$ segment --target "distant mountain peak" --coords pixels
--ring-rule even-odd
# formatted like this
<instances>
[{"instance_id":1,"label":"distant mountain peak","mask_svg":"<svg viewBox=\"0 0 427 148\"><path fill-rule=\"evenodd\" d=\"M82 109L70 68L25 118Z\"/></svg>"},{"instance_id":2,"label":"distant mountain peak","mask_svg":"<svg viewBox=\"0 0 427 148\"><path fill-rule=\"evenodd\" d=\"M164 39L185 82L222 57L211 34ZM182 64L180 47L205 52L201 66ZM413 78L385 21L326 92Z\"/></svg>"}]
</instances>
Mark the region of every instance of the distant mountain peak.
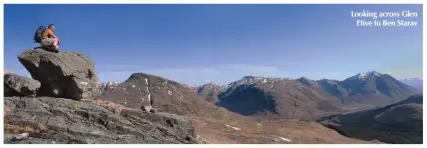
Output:
<instances>
[{"instance_id":1,"label":"distant mountain peak","mask_svg":"<svg viewBox=\"0 0 427 148\"><path fill-rule=\"evenodd\" d=\"M226 85L222 85L216 84L212 82L208 83L207 83L200 86L197 88L210 88L211 89L215 87L215 88L219 88L222 89L226 87Z\"/></svg>"},{"instance_id":2,"label":"distant mountain peak","mask_svg":"<svg viewBox=\"0 0 427 148\"><path fill-rule=\"evenodd\" d=\"M411 78L407 78L399 80L400 81L415 88L420 92L424 91L423 90L423 79L421 78L413 77L409 77Z\"/></svg>"},{"instance_id":3,"label":"distant mountain peak","mask_svg":"<svg viewBox=\"0 0 427 148\"><path fill-rule=\"evenodd\" d=\"M263 77L250 75L249 76L245 76L241 79L246 80L251 80L265 78Z\"/></svg>"},{"instance_id":4,"label":"distant mountain peak","mask_svg":"<svg viewBox=\"0 0 427 148\"><path fill-rule=\"evenodd\" d=\"M201 85L203 86L216 85L216 84L212 82L208 82L208 83Z\"/></svg>"},{"instance_id":5,"label":"distant mountain peak","mask_svg":"<svg viewBox=\"0 0 427 148\"><path fill-rule=\"evenodd\" d=\"M407 77L409 78L405 78L401 80L410 80L408 81L415 80L424 80L422 78L416 77Z\"/></svg>"},{"instance_id":6,"label":"distant mountain peak","mask_svg":"<svg viewBox=\"0 0 427 148\"><path fill-rule=\"evenodd\" d=\"M301 77L297 79L302 79L311 80L313 80L304 76Z\"/></svg>"},{"instance_id":7,"label":"distant mountain peak","mask_svg":"<svg viewBox=\"0 0 427 148\"><path fill-rule=\"evenodd\" d=\"M297 79L300 83L301 83L307 86L309 86L315 83L317 83L317 82L313 80L303 76Z\"/></svg>"}]
</instances>

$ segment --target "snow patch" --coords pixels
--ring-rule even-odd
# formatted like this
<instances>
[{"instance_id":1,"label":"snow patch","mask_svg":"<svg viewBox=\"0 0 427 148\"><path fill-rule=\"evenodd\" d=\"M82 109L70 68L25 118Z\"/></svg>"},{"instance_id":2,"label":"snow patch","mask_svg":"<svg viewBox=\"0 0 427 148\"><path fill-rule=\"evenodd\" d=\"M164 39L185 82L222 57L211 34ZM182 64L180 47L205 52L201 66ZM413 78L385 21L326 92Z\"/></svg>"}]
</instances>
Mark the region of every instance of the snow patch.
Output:
<instances>
[{"instance_id":1,"label":"snow patch","mask_svg":"<svg viewBox=\"0 0 427 148\"><path fill-rule=\"evenodd\" d=\"M146 89L148 93L148 97L147 95L148 99L148 102L150 102L151 98L151 94L148 88L148 79L145 79L146 84L146 86L147 84Z\"/></svg>"},{"instance_id":2,"label":"snow patch","mask_svg":"<svg viewBox=\"0 0 427 148\"><path fill-rule=\"evenodd\" d=\"M242 130L239 128L235 127L225 124L226 127L233 128L235 130Z\"/></svg>"},{"instance_id":3,"label":"snow patch","mask_svg":"<svg viewBox=\"0 0 427 148\"><path fill-rule=\"evenodd\" d=\"M357 79L365 79L376 76L383 76L382 74L375 71L369 71L371 72L360 73L350 78Z\"/></svg>"},{"instance_id":4,"label":"snow patch","mask_svg":"<svg viewBox=\"0 0 427 148\"><path fill-rule=\"evenodd\" d=\"M83 81L79 83L82 85L88 85L88 83Z\"/></svg>"},{"instance_id":5,"label":"snow patch","mask_svg":"<svg viewBox=\"0 0 427 148\"><path fill-rule=\"evenodd\" d=\"M362 79L366 77L366 74L364 73L359 73L358 76L359 79Z\"/></svg>"},{"instance_id":6,"label":"snow patch","mask_svg":"<svg viewBox=\"0 0 427 148\"><path fill-rule=\"evenodd\" d=\"M265 79L261 82L263 83L267 83L267 79Z\"/></svg>"},{"instance_id":7,"label":"snow patch","mask_svg":"<svg viewBox=\"0 0 427 148\"><path fill-rule=\"evenodd\" d=\"M286 138L280 137L278 137L284 141L289 142L291 142L291 140Z\"/></svg>"},{"instance_id":8,"label":"snow patch","mask_svg":"<svg viewBox=\"0 0 427 148\"><path fill-rule=\"evenodd\" d=\"M168 89L168 94L171 95L172 95L172 92L169 90Z\"/></svg>"}]
</instances>

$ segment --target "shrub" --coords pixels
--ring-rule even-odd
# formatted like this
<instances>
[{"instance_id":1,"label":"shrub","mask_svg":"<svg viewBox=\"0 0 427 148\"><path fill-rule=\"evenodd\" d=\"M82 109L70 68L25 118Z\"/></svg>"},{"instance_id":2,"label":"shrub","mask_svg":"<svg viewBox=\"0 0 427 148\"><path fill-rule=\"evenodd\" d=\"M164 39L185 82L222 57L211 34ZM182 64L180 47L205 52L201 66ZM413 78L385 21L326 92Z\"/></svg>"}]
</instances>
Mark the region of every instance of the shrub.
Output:
<instances>
[{"instance_id":1,"label":"shrub","mask_svg":"<svg viewBox=\"0 0 427 148\"><path fill-rule=\"evenodd\" d=\"M113 112L114 113L119 115L123 107L124 106L122 106L119 104L114 103L114 102L102 100L96 100L95 103Z\"/></svg>"},{"instance_id":2,"label":"shrub","mask_svg":"<svg viewBox=\"0 0 427 148\"><path fill-rule=\"evenodd\" d=\"M48 130L48 128L44 125L39 124L37 127L28 127L30 126L23 127L18 125L6 124L4 126L4 131L7 133L31 133L29 134L36 133L40 133Z\"/></svg>"}]
</instances>

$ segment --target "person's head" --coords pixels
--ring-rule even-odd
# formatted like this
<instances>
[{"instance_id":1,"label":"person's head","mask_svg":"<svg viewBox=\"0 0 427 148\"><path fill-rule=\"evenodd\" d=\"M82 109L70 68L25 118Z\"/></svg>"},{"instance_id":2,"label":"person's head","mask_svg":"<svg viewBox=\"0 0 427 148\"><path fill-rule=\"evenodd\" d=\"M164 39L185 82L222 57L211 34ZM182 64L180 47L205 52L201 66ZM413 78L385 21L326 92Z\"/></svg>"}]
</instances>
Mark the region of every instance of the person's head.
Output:
<instances>
[{"instance_id":1,"label":"person's head","mask_svg":"<svg viewBox=\"0 0 427 148\"><path fill-rule=\"evenodd\" d=\"M48 28L52 30L53 32L55 29L55 28L54 24L49 24Z\"/></svg>"}]
</instances>

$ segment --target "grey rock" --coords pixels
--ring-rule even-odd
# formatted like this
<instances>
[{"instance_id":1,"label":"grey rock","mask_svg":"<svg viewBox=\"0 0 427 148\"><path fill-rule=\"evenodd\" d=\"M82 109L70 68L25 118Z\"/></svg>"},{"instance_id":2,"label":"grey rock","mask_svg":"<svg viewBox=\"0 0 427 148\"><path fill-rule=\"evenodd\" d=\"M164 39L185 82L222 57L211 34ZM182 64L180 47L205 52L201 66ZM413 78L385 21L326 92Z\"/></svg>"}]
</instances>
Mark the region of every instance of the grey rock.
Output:
<instances>
[{"instance_id":1,"label":"grey rock","mask_svg":"<svg viewBox=\"0 0 427 148\"><path fill-rule=\"evenodd\" d=\"M13 140L22 140L28 138L29 134L30 133L23 133L19 135L18 135L13 138Z\"/></svg>"},{"instance_id":2,"label":"grey rock","mask_svg":"<svg viewBox=\"0 0 427 148\"><path fill-rule=\"evenodd\" d=\"M96 90L98 83L98 78L95 72L94 65L90 58L82 54L71 52L60 52L56 53L50 52L40 49L33 50L27 50L17 57L19 60L29 72L33 78L41 82L41 86L39 91L39 95L44 96L67 98L78 100L88 97Z\"/></svg>"},{"instance_id":3,"label":"grey rock","mask_svg":"<svg viewBox=\"0 0 427 148\"><path fill-rule=\"evenodd\" d=\"M150 143L165 144L170 143L175 144L184 143L196 143L194 128L190 120L182 116L162 112L150 113L145 113L138 109L132 109L123 107L119 113L115 113L91 100L85 100L77 101L69 99L59 98L42 97L32 98L6 97L4 101L11 111L5 117L5 124L24 126L28 126L36 129L41 125L46 127L46 130L38 133L30 133L28 137L17 140L11 136L15 134L6 132L4 137L5 143L27 144L29 143L50 144L54 143L59 144L75 143L92 144L133 144ZM31 103L31 107L26 106Z\"/></svg>"},{"instance_id":4,"label":"grey rock","mask_svg":"<svg viewBox=\"0 0 427 148\"><path fill-rule=\"evenodd\" d=\"M37 92L41 85L42 84L38 81L24 76L20 76L12 73L6 73L8 74L4 74L4 86L5 96L35 96Z\"/></svg>"},{"instance_id":5,"label":"grey rock","mask_svg":"<svg viewBox=\"0 0 427 148\"><path fill-rule=\"evenodd\" d=\"M43 41L39 44L42 46L38 47L38 48L48 51L58 53L59 51L59 49L52 44L54 44L52 40L41 40Z\"/></svg>"}]
</instances>

